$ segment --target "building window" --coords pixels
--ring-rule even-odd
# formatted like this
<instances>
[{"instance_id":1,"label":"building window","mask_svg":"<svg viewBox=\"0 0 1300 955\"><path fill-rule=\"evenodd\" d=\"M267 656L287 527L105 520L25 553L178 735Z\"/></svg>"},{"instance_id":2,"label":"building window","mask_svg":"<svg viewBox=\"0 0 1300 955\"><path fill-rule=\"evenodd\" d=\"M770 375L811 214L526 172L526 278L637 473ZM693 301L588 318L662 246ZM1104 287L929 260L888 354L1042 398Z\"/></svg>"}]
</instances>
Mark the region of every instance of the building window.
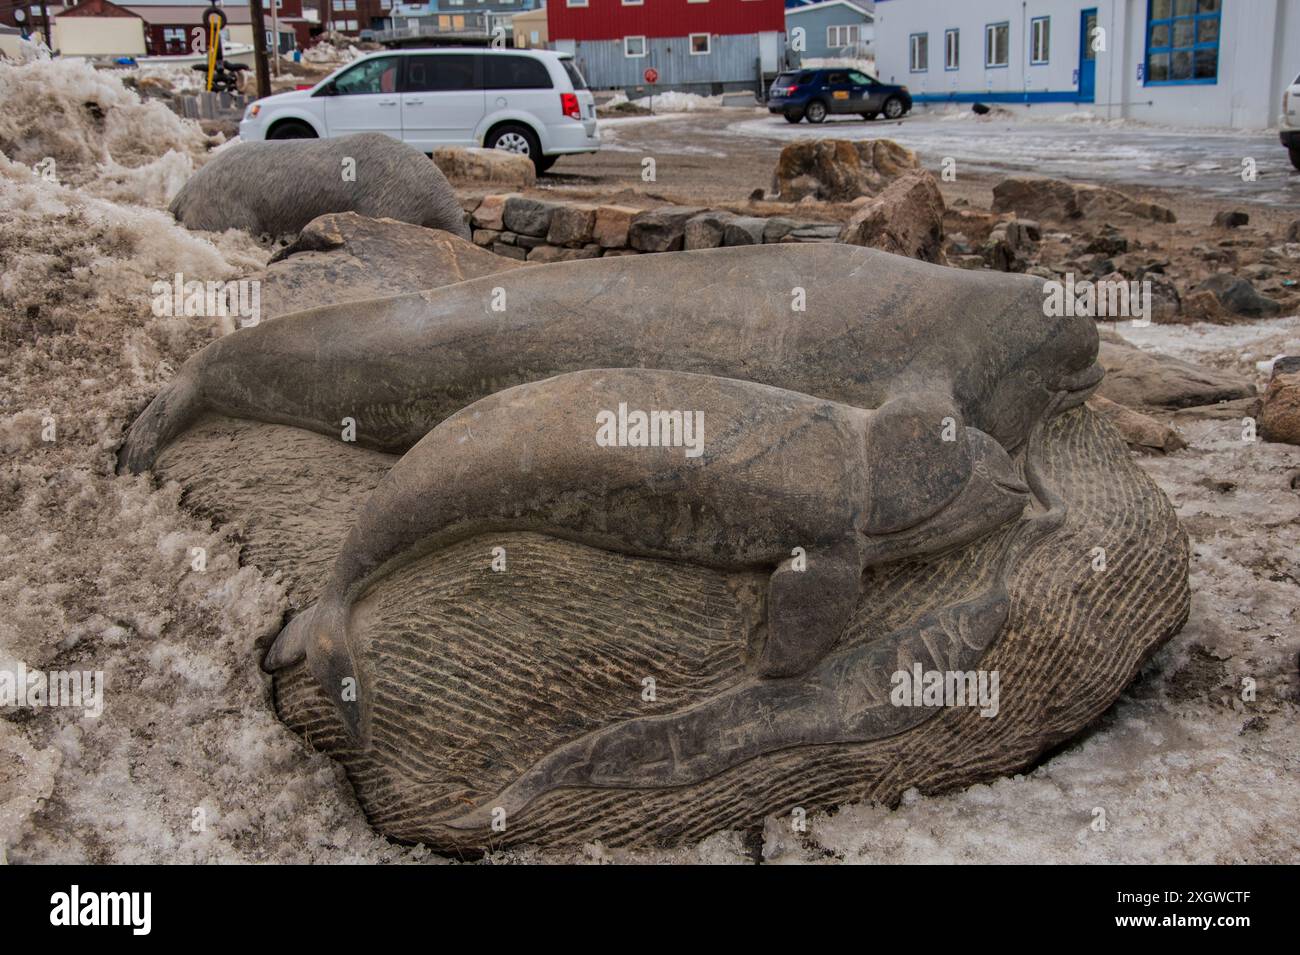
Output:
<instances>
[{"instance_id":1,"label":"building window","mask_svg":"<svg viewBox=\"0 0 1300 955\"><path fill-rule=\"evenodd\" d=\"M1009 60L1009 23L1004 22L985 25L985 68L1007 67Z\"/></svg>"},{"instance_id":2,"label":"building window","mask_svg":"<svg viewBox=\"0 0 1300 955\"><path fill-rule=\"evenodd\" d=\"M706 33L694 33L689 35L690 55L703 55L711 53L711 41L710 34Z\"/></svg>"},{"instance_id":3,"label":"building window","mask_svg":"<svg viewBox=\"0 0 1300 955\"><path fill-rule=\"evenodd\" d=\"M836 49L857 46L860 41L860 25L849 25L827 26L827 46Z\"/></svg>"},{"instance_id":4,"label":"building window","mask_svg":"<svg viewBox=\"0 0 1300 955\"><path fill-rule=\"evenodd\" d=\"M185 51L186 41L186 33L184 28L164 28L162 32L164 48L165 53L179 53Z\"/></svg>"},{"instance_id":5,"label":"building window","mask_svg":"<svg viewBox=\"0 0 1300 955\"><path fill-rule=\"evenodd\" d=\"M1146 84L1201 83L1217 83L1221 7L1221 0L1149 0L1145 78Z\"/></svg>"},{"instance_id":6,"label":"building window","mask_svg":"<svg viewBox=\"0 0 1300 955\"><path fill-rule=\"evenodd\" d=\"M951 71L959 69L959 29L949 29L945 31L945 70Z\"/></svg>"},{"instance_id":7,"label":"building window","mask_svg":"<svg viewBox=\"0 0 1300 955\"><path fill-rule=\"evenodd\" d=\"M646 54L646 36L628 36L624 38L624 53L625 57L644 57Z\"/></svg>"},{"instance_id":8,"label":"building window","mask_svg":"<svg viewBox=\"0 0 1300 955\"><path fill-rule=\"evenodd\" d=\"M909 72L924 72L928 70L928 34L911 34L910 39Z\"/></svg>"},{"instance_id":9,"label":"building window","mask_svg":"<svg viewBox=\"0 0 1300 955\"><path fill-rule=\"evenodd\" d=\"M1031 40L1030 59L1031 65L1040 65L1049 63L1050 33L1050 17L1039 17L1031 20Z\"/></svg>"},{"instance_id":10,"label":"building window","mask_svg":"<svg viewBox=\"0 0 1300 955\"><path fill-rule=\"evenodd\" d=\"M639 6L644 4L644 0L621 0L621 4L625 6Z\"/></svg>"},{"instance_id":11,"label":"building window","mask_svg":"<svg viewBox=\"0 0 1300 955\"><path fill-rule=\"evenodd\" d=\"M588 0L566 0L566 6L570 8L580 7L584 8L588 6Z\"/></svg>"}]
</instances>

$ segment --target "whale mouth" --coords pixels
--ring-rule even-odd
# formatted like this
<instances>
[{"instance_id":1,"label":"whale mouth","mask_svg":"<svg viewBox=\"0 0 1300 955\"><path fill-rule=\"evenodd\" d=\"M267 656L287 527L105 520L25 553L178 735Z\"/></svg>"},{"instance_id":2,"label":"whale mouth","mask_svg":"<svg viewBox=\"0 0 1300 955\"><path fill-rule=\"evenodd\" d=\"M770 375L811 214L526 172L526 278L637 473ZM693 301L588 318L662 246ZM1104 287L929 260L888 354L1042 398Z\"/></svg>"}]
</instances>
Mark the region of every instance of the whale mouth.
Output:
<instances>
[{"instance_id":1,"label":"whale mouth","mask_svg":"<svg viewBox=\"0 0 1300 955\"><path fill-rule=\"evenodd\" d=\"M1062 411L1082 403L1094 392L1105 376L1105 370L1099 363L1095 363L1076 373L1065 376L1057 382L1057 390L1063 393L1064 397L1057 411Z\"/></svg>"},{"instance_id":2,"label":"whale mouth","mask_svg":"<svg viewBox=\"0 0 1300 955\"><path fill-rule=\"evenodd\" d=\"M1031 490L1027 483L1015 478L996 477L992 479L994 484L1001 489L1017 496L1027 497L1031 495Z\"/></svg>"}]
</instances>

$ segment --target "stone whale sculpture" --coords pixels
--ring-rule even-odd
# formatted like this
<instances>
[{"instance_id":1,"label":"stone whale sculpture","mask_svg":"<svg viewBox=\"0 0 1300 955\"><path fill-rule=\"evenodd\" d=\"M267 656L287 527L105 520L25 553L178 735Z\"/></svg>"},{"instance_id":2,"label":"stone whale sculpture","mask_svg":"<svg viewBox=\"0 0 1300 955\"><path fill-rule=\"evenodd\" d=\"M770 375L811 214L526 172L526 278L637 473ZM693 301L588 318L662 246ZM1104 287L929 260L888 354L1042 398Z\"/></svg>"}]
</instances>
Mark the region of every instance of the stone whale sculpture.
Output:
<instances>
[{"instance_id":1,"label":"stone whale sculpture","mask_svg":"<svg viewBox=\"0 0 1300 955\"><path fill-rule=\"evenodd\" d=\"M533 531L619 552L725 569L762 568L773 571L768 587L766 640L755 664L759 677L801 675L826 655L859 604L862 572L872 564L957 548L1022 514L1029 493L1003 447L978 430L962 427L951 404L930 393L901 396L872 412L750 382L659 370L617 369L576 372L509 389L476 402L442 422L401 459L368 497L342 548L319 601L282 630L265 663L272 671L306 656L312 671L363 745L368 738L370 699L348 639L351 605L378 577L437 549L489 532Z\"/></svg>"},{"instance_id":2,"label":"stone whale sculpture","mask_svg":"<svg viewBox=\"0 0 1300 955\"><path fill-rule=\"evenodd\" d=\"M421 152L382 133L365 133L336 138L241 142L217 154L191 177L172 200L168 210L186 228L208 232L236 228L257 235L279 236L296 233L317 217L329 213L354 212L371 218L389 218L470 238L470 231L454 191L438 167Z\"/></svg>"},{"instance_id":3,"label":"stone whale sculpture","mask_svg":"<svg viewBox=\"0 0 1300 955\"><path fill-rule=\"evenodd\" d=\"M874 408L911 391L945 395L965 421L1011 450L1021 445L1055 392L1070 393L1061 410L1083 402L1101 380L1096 326L1089 317L1045 317L1041 279L949 269L857 246L810 244L730 248L666 255L604 258L524 268L407 296L320 308L264 322L217 340L192 357L131 426L119 455L119 468L136 473L150 469L159 451L206 411L337 434L345 416L356 421L358 444L380 450L404 452L442 420L474 400L515 385L586 368L649 367L749 380L863 408Z\"/></svg>"}]
</instances>

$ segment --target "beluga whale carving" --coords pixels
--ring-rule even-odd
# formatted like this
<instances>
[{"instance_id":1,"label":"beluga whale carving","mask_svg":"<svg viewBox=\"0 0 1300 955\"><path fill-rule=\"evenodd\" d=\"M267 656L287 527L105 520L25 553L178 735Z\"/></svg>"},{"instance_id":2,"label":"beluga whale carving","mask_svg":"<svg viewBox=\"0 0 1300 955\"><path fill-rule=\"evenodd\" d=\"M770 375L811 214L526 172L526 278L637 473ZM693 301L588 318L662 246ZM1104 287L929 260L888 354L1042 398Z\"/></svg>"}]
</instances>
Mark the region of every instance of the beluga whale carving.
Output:
<instances>
[{"instance_id":1,"label":"beluga whale carving","mask_svg":"<svg viewBox=\"0 0 1300 955\"><path fill-rule=\"evenodd\" d=\"M122 472L155 471L184 483L190 504L227 513L226 493L248 514L249 553L295 582L303 598L265 655L281 718L346 767L369 819L386 834L450 849L529 843L673 844L760 821L768 813L947 788L1020 768L1097 717L1187 616L1187 544L1170 507L1112 431L1081 405L1100 382L1095 323L1085 316L1045 316L1043 283L1031 277L954 270L849 245L785 245L613 258L524 267L420 293L314 309L242 329L194 355L132 425L117 459ZM943 675L1001 674L996 716L954 706L903 706L890 689L911 669ZM305 547L293 481L338 531ZM1088 556L1098 546L1123 573L1097 575ZM226 477L233 440L256 443ZM331 440L344 419L355 421L356 445ZM485 553L510 551L509 569L489 570ZM644 677L655 676L659 694L640 695ZM258 467L275 495L256 494Z\"/></svg>"}]
</instances>

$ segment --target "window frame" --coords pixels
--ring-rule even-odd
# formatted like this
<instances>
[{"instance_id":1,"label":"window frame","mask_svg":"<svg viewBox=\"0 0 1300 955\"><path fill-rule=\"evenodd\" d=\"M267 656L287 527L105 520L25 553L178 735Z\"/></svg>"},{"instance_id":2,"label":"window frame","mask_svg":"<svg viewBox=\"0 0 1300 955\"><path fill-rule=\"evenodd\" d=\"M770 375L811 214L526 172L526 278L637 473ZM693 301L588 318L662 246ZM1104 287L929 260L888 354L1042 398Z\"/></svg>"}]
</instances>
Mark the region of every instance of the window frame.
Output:
<instances>
[{"instance_id":1,"label":"window frame","mask_svg":"<svg viewBox=\"0 0 1300 955\"><path fill-rule=\"evenodd\" d=\"M707 32L696 32L688 34L688 50L690 55L695 56L711 55L712 51L711 44L711 34ZM701 36L706 37L706 49L701 51L694 50L694 38Z\"/></svg>"},{"instance_id":2,"label":"window frame","mask_svg":"<svg viewBox=\"0 0 1300 955\"><path fill-rule=\"evenodd\" d=\"M624 58L645 58L648 54L648 48L647 37L644 35L631 35L623 37ZM640 39L642 46L642 52L638 54L628 52L628 41L633 39Z\"/></svg>"},{"instance_id":3,"label":"window frame","mask_svg":"<svg viewBox=\"0 0 1300 955\"><path fill-rule=\"evenodd\" d=\"M947 28L944 32L944 72L960 71L960 28ZM952 65L949 65L949 37L953 37L952 51L954 55L952 59Z\"/></svg>"},{"instance_id":4,"label":"window frame","mask_svg":"<svg viewBox=\"0 0 1300 955\"><path fill-rule=\"evenodd\" d=\"M1217 85L1220 71L1223 5L1222 0L1218 0L1217 9L1211 13L1200 13L1200 0L1193 0L1194 7L1193 14L1176 14L1176 0L1170 0L1170 17L1153 18L1154 0L1147 0L1147 12L1144 42L1143 75L1143 86L1212 85ZM1215 73L1213 77L1196 78L1196 52L1211 49L1215 52ZM1173 57L1178 52L1189 52L1192 60L1192 75L1184 79L1173 78ZM1169 79L1151 80L1151 63L1153 56L1167 55L1169 59ZM1174 44L1175 22L1189 20L1192 24L1192 42L1191 46ZM1201 43L1197 41L1200 30L1200 22L1217 19L1218 24L1214 41ZM1166 26L1169 34L1167 46L1153 47L1151 41L1154 31L1157 26Z\"/></svg>"},{"instance_id":5,"label":"window frame","mask_svg":"<svg viewBox=\"0 0 1300 955\"><path fill-rule=\"evenodd\" d=\"M927 31L909 34L909 73L928 73L928 41L929 33ZM924 39L925 52L924 61L920 67L916 65L920 58L916 55L918 48L917 39Z\"/></svg>"},{"instance_id":6,"label":"window frame","mask_svg":"<svg viewBox=\"0 0 1300 955\"><path fill-rule=\"evenodd\" d=\"M1050 27L1051 15L1047 15L1032 18L1030 22L1029 39L1029 65L1038 66L1050 64L1050 42L1051 38ZM1035 58L1036 33L1039 23L1043 24L1044 49L1042 58Z\"/></svg>"},{"instance_id":7,"label":"window frame","mask_svg":"<svg viewBox=\"0 0 1300 955\"><path fill-rule=\"evenodd\" d=\"M1010 20L986 23L984 29L984 69L1004 69L1009 68L1010 54ZM990 53L996 49L996 42L990 43L990 32L998 28L1004 28L1006 32L1006 62L1000 63L994 63L990 61Z\"/></svg>"}]
</instances>

